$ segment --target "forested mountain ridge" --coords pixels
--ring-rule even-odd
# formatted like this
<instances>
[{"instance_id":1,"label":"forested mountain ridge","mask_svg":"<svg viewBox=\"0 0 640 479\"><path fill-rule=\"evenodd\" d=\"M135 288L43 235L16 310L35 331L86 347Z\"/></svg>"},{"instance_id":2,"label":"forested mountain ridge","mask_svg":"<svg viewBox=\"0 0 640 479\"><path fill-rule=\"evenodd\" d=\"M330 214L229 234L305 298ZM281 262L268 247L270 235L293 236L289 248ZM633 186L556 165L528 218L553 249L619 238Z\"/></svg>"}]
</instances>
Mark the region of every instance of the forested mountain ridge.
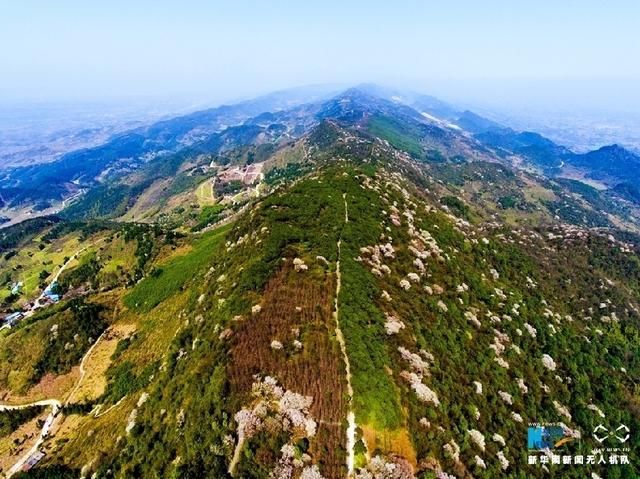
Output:
<instances>
[{"instance_id":1,"label":"forested mountain ridge","mask_svg":"<svg viewBox=\"0 0 640 479\"><path fill-rule=\"evenodd\" d=\"M49 284L62 263L65 267L55 282L62 301L35 310L0 337L0 385L6 403L21 404L52 398L62 403L41 449L47 454L25 477L237 477L318 478L547 477L583 477L586 470L604 477L633 477L638 474L637 437L631 434L627 466L528 464L527 424L561 423L572 440L559 449L565 455L589 454L599 446L591 434L597 425L638 427L640 252L633 207L576 181L551 179L518 167L475 137L368 91L350 91L325 102L255 118L214 154L203 151L132 173L108 188L130 188L115 215L99 193L68 207L66 218L38 219L4 230L0 265L9 285L27 277L21 293L5 297L5 310L29 310L33 297ZM21 443L3 456L4 472L24 454L31 441L16 430L7 436ZM304 125L293 135L265 132L283 116ZM25 428L38 420L24 417Z\"/></svg>"}]
</instances>

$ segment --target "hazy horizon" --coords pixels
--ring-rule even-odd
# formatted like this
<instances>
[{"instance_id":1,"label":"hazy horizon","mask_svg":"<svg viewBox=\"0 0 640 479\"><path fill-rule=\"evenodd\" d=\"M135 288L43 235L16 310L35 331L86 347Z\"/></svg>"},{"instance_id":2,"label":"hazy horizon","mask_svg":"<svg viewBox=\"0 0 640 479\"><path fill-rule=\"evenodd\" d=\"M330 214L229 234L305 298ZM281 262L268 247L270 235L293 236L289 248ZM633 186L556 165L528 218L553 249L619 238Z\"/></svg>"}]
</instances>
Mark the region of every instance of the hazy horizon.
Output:
<instances>
[{"instance_id":1,"label":"hazy horizon","mask_svg":"<svg viewBox=\"0 0 640 479\"><path fill-rule=\"evenodd\" d=\"M183 0L0 0L0 479L77 478L371 479L606 478L640 477L640 213L640 0Z\"/></svg>"},{"instance_id":2,"label":"hazy horizon","mask_svg":"<svg viewBox=\"0 0 640 479\"><path fill-rule=\"evenodd\" d=\"M144 1L131 4L120 0L101 5L65 0L53 3L29 0L1 6L0 53L4 67L0 82L1 103L166 101L181 104L214 104L309 84L373 82L406 87L464 105L522 108L558 108L633 112L640 107L640 97L635 87L640 76L640 64L635 62L640 44L636 29L640 6L630 1L610 2L605 9L599 1L517 3L501 1L477 2L458 0L442 6L406 0L392 5L382 2L326 2L316 5L303 5L289 1L270 3L244 1L220 4L196 1L183 5Z\"/></svg>"}]
</instances>

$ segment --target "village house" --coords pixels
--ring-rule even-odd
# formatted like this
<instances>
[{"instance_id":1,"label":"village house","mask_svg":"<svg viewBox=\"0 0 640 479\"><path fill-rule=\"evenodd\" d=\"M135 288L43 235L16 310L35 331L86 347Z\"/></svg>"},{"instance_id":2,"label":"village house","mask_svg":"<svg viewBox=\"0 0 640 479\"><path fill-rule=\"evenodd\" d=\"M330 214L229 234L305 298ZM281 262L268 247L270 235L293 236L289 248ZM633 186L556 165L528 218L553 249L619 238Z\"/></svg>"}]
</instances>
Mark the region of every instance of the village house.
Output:
<instances>
[{"instance_id":1,"label":"village house","mask_svg":"<svg viewBox=\"0 0 640 479\"><path fill-rule=\"evenodd\" d=\"M21 312L14 312L4 317L4 323L10 327L13 327L17 322L18 321L23 318L23 313Z\"/></svg>"}]
</instances>

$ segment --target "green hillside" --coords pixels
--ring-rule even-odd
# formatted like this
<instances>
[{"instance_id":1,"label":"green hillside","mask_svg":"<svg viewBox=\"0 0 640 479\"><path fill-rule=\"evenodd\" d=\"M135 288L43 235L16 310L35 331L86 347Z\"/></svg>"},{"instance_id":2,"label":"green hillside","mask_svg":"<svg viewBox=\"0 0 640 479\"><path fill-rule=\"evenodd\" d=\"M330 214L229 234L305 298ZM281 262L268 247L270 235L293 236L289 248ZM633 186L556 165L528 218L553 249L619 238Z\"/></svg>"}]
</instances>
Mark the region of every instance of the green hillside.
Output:
<instances>
[{"instance_id":1,"label":"green hillside","mask_svg":"<svg viewBox=\"0 0 640 479\"><path fill-rule=\"evenodd\" d=\"M213 184L198 173L207 160L190 158L181 167L197 179L171 191L172 181L141 194L142 201L108 207L152 213L142 221L102 221L75 212L76 224L63 219L13 230L1 263L11 282L48 268L41 282L6 303L7 310L32 302L64 264L55 287L62 301L33 311L13 327L0 331L0 387L7 404L25 404L54 399L61 403L53 428L41 447L46 455L33 470L13 477L338 478L496 478L585 477L585 470L611 479L640 476L636 431L640 428L640 251L634 220L616 202L593 189L515 169L479 147L474 157L465 153L474 143L449 131L441 136L404 127L407 119L387 105L372 115L342 102L331 106L348 113L336 120L324 118L315 128L268 153L255 182L245 181L246 165L208 169ZM592 434L598 424L612 430L623 424L632 431L623 453L629 465L529 465L527 444L529 424L554 424L566 438L552 454L591 457L601 445ZM31 439L15 431L35 415L7 415L1 441L28 446ZM223 177L237 182L233 191L203 199ZM55 254L56 262L42 266L42 256ZM158 214L155 199L160 190L163 203ZM443 144L436 157L428 151ZM72 211L86 211L79 202Z\"/></svg>"}]
</instances>

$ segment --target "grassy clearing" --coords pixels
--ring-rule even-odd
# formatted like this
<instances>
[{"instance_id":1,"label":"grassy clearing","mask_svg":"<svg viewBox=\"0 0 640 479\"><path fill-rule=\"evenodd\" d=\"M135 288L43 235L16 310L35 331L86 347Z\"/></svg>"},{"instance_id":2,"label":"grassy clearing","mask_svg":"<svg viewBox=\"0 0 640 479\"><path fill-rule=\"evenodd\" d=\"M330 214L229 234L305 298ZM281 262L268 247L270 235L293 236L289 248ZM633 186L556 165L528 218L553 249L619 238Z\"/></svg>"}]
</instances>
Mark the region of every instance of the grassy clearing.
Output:
<instances>
[{"instance_id":1,"label":"grassy clearing","mask_svg":"<svg viewBox=\"0 0 640 479\"><path fill-rule=\"evenodd\" d=\"M203 181L195 190L195 195L198 201L201 206L210 205L215 203L215 197L211 179Z\"/></svg>"},{"instance_id":2,"label":"grassy clearing","mask_svg":"<svg viewBox=\"0 0 640 479\"><path fill-rule=\"evenodd\" d=\"M541 186L535 185L527 185L523 190L526 200L532 202L536 202L540 200L552 201L557 199L556 195L552 191Z\"/></svg>"},{"instance_id":3,"label":"grassy clearing","mask_svg":"<svg viewBox=\"0 0 640 479\"><path fill-rule=\"evenodd\" d=\"M206 234L194 241L193 250L184 255L175 257L164 264L160 265L148 276L135 286L133 290L125 296L124 301L125 305L134 310L143 312L151 310L160 303L182 289L189 280L197 272L201 270L209 264L214 256L218 253L230 228L230 224Z\"/></svg>"},{"instance_id":4,"label":"grassy clearing","mask_svg":"<svg viewBox=\"0 0 640 479\"><path fill-rule=\"evenodd\" d=\"M378 115L374 115L369 121L368 126L369 131L373 134L388 141L391 145L408 153L416 158L420 158L424 156L424 151L418 140L419 136L408 134L405 125L391 118Z\"/></svg>"},{"instance_id":5,"label":"grassy clearing","mask_svg":"<svg viewBox=\"0 0 640 479\"><path fill-rule=\"evenodd\" d=\"M68 399L70 402L88 402L99 398L104 392L107 384L106 373L112 361L112 357L120 340L131 335L135 330L135 325L129 324L121 324L113 326L111 330L105 335L103 340L96 346L89 357L88 357L84 366L86 373L78 387Z\"/></svg>"}]
</instances>

